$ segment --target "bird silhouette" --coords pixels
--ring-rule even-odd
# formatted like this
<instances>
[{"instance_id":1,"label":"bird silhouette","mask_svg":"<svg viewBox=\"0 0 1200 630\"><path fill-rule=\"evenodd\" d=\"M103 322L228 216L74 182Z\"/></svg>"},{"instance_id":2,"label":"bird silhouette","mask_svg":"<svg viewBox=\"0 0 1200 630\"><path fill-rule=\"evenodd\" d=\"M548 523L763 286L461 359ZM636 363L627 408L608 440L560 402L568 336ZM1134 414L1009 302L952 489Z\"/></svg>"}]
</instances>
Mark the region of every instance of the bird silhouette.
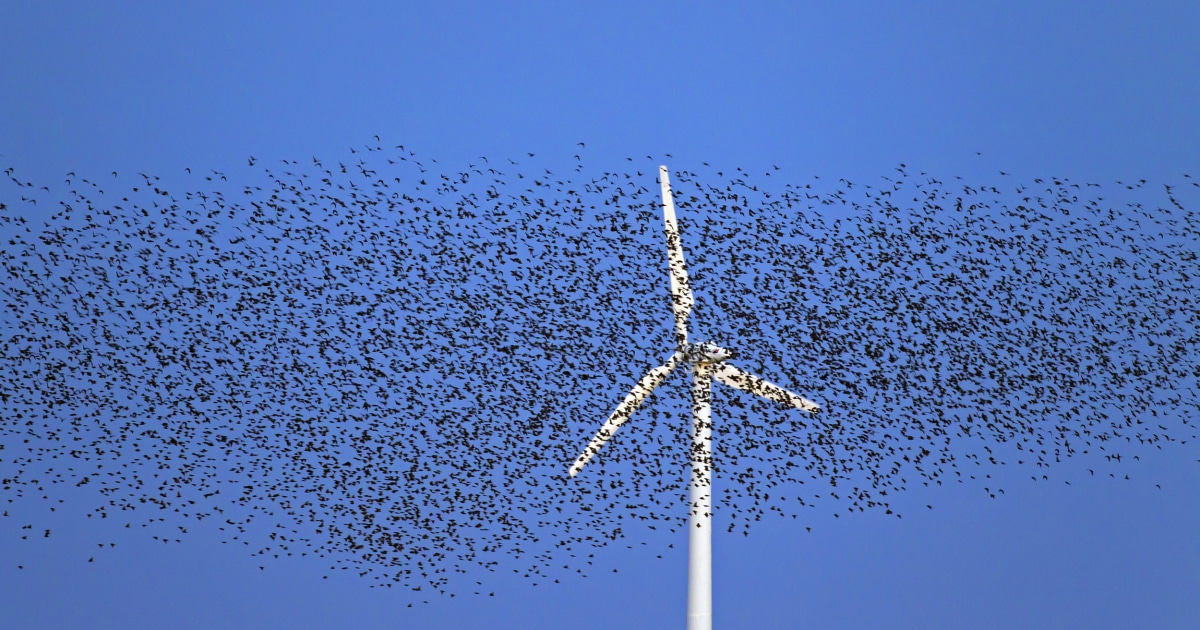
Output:
<instances>
[{"instance_id":1,"label":"bird silhouette","mask_svg":"<svg viewBox=\"0 0 1200 630\"><path fill-rule=\"evenodd\" d=\"M142 173L130 183L113 174L116 195L71 172L69 190L34 185L7 164L0 187L1 320L0 487L7 496L77 501L89 495L89 515L119 519L168 545L180 542L197 521L214 522L226 540L263 559L316 555L375 584L454 595L489 573L514 571L536 583L597 571L595 550L624 541L657 540L686 528L687 421L674 387L659 390L589 466L589 474L566 484L563 470L619 397L673 340L653 156L595 170L577 156L569 165L447 169L406 149L354 148L352 158L247 162L254 170L167 181ZM824 407L821 417L800 420L772 401L713 392L717 510L731 532L745 535L770 512L802 521L816 510L894 514L892 497L914 486L977 482L989 498L1000 494L988 467L1023 466L1041 480L1065 457L1097 455L1116 480L1132 457L1196 438L1198 279L1197 182L1090 184L1052 176L1029 181L938 179L902 165L877 182L789 177L777 167L761 182L741 168L701 165L671 173L704 338L738 340L751 372L809 391Z\"/></svg>"}]
</instances>

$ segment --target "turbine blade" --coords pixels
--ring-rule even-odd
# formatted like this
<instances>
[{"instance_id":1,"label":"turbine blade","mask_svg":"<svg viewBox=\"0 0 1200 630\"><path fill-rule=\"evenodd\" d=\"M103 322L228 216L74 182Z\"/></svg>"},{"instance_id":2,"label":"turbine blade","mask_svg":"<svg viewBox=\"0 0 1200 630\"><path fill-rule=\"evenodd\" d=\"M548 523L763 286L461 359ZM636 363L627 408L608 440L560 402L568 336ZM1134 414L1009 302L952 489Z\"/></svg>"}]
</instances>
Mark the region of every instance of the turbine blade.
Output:
<instances>
[{"instance_id":1,"label":"turbine blade","mask_svg":"<svg viewBox=\"0 0 1200 630\"><path fill-rule=\"evenodd\" d=\"M666 166L660 166L660 180L662 191L666 237L667 243L672 303L675 316L677 343L681 346L687 343L687 321L693 307L694 301L684 260L680 234L676 220L674 202L669 180L669 172Z\"/></svg>"},{"instance_id":2,"label":"turbine blade","mask_svg":"<svg viewBox=\"0 0 1200 630\"><path fill-rule=\"evenodd\" d=\"M650 370L635 386L606 421L597 434L583 451L569 470L569 477L575 477L588 462L611 437L622 424L627 421L645 399L679 363L681 356L677 353L664 365Z\"/></svg>"},{"instance_id":3,"label":"turbine blade","mask_svg":"<svg viewBox=\"0 0 1200 630\"><path fill-rule=\"evenodd\" d=\"M728 363L721 362L713 372L713 377L726 385L743 390L782 404L812 413L820 409L819 405L763 379L748 373Z\"/></svg>"}]
</instances>

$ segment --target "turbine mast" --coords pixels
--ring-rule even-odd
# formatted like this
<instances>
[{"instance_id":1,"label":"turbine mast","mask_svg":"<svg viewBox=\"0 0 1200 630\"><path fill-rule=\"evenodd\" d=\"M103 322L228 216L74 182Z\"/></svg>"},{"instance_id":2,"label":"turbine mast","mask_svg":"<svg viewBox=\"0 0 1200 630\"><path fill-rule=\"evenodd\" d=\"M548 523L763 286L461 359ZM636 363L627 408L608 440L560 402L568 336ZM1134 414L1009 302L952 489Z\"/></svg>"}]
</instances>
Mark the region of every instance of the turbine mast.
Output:
<instances>
[{"instance_id":1,"label":"turbine mast","mask_svg":"<svg viewBox=\"0 0 1200 630\"><path fill-rule=\"evenodd\" d=\"M690 452L690 495L691 510L688 523L689 543L687 621L687 630L712 630L712 451L711 384L713 368L709 364L693 363L693 407L692 440Z\"/></svg>"}]
</instances>

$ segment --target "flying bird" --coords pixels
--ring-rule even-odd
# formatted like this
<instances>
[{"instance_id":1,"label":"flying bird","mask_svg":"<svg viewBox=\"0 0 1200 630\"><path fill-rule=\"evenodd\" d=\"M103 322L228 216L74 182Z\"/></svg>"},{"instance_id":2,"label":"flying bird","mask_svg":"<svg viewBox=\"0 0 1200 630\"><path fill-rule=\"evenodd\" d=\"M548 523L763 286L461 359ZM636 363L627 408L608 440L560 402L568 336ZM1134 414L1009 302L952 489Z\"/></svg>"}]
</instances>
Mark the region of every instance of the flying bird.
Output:
<instances>
[{"instance_id":1,"label":"flying bird","mask_svg":"<svg viewBox=\"0 0 1200 630\"><path fill-rule=\"evenodd\" d=\"M216 172L196 180L114 175L103 188L83 173L67 191L29 180L13 164L0 164L0 358L4 497L68 503L165 544L178 544L203 520L262 560L315 555L374 584L460 595L495 571L517 571L534 583L611 571L596 549L696 529L679 466L702 460L718 481L703 507L721 530L743 535L773 511L807 530L814 514L867 511L900 517L894 498L907 489L964 481L988 496L1005 492L986 476L989 467L1011 466L1051 480L1061 460L1086 453L1099 458L1092 482L1123 483L1135 457L1195 439L1200 226L1195 182L1086 183L1048 175L1020 183L994 174L973 182L904 166L879 180L753 174L732 164L676 163L668 195L626 158L598 165L509 165L502 171L443 165L406 148L378 149L374 144L353 154L306 160L257 160L253 181ZM696 449L686 391L658 386L683 366L741 391L700 387L700 400L720 410L704 427L718 448ZM619 444L597 443L568 484L562 472L594 437L613 401L606 440L624 423ZM777 375L812 388L817 404L750 375ZM667 228L667 270L662 266L666 201L692 220ZM35 538L53 525L41 516L17 534ZM630 390L639 365L659 365ZM692 340L737 340L737 351ZM669 294L675 320L662 325Z\"/></svg>"}]
</instances>

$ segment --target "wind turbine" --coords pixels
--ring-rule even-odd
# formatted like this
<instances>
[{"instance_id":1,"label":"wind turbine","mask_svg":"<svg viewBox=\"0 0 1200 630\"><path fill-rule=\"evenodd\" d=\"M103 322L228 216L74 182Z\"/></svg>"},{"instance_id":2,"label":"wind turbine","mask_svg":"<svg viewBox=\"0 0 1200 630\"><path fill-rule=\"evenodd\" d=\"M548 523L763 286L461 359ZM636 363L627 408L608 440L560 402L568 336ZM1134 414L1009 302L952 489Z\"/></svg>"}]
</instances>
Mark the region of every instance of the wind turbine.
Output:
<instances>
[{"instance_id":1,"label":"wind turbine","mask_svg":"<svg viewBox=\"0 0 1200 630\"><path fill-rule=\"evenodd\" d=\"M689 364L692 370L693 420L692 427L689 535L689 552L687 626L688 630L710 630L712 625L711 520L712 501L711 480L711 382L713 378L725 384L804 411L815 413L820 409L817 404L727 363L735 353L711 343L688 343L687 322L694 303L686 270L667 168L660 165L659 170L662 193L672 302L675 318L676 350L666 364L650 370L637 384L610 416L569 470L569 477L575 477L597 452L630 417L651 392L681 363Z\"/></svg>"}]
</instances>

